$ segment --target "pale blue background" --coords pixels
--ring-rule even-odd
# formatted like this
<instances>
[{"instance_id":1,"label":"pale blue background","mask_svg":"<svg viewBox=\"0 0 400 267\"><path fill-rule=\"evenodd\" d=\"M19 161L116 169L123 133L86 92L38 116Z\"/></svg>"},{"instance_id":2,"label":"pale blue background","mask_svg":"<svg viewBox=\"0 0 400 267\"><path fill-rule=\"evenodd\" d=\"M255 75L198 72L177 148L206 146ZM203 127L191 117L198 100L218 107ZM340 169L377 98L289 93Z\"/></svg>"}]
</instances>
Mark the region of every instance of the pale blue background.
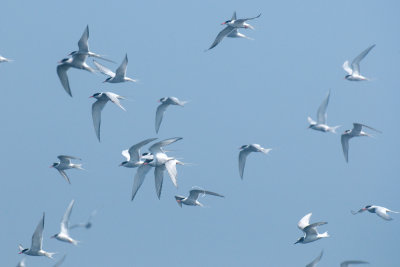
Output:
<instances>
[{"instance_id":1,"label":"pale blue background","mask_svg":"<svg viewBox=\"0 0 400 267\"><path fill-rule=\"evenodd\" d=\"M394 221L386 222L372 214L351 215L350 210L373 204L399 210L399 85L400 40L399 36L399 1L335 1L319 0L297 1L5 1L1 2L0 53L16 62L0 65L2 102L0 106L1 122L0 236L1 266L14 266L21 258L16 245L30 246L31 236L41 216L45 211L44 250L57 253L57 259L68 253L64 266L305 266L324 249L325 253L319 266L337 266L345 259L360 259L370 261L372 266L398 266L398 248L400 237L400 215L393 214ZM148 137L168 138L181 135L183 140L171 146L172 154L193 166L179 166L178 191L165 176L161 202L155 195L153 173L148 175L134 202L129 201L135 171L117 166L123 159L119 152ZM127 51L129 57L128 76L139 79L141 83L101 84L105 76L72 69L69 74L73 98L66 94L56 74L57 61L77 48L77 43L87 23L90 28L90 48L115 60L117 65L101 62L115 70ZM339 132L352 127L352 122L360 122L384 131L375 138L351 139L349 164L345 163L340 144L340 135L325 134L307 129L307 115L315 118L316 110L330 88L332 93L327 115L329 125L343 125ZM204 53L223 26L219 24L229 18L235 9L241 18L263 14L251 23L257 30L241 30L255 41L226 39L211 51ZM71 198L76 200L70 223L84 221L93 209L99 209L92 228L71 231L71 236L83 242L77 247L48 238L59 231L59 222ZM102 143L97 142L92 125L90 95L102 91L111 91L130 98L122 103L127 113L108 103L103 112ZM319 231L329 231L331 238L304 245L292 245L302 234L297 228L298 219L313 211L312 221L328 221ZM341 66L346 59L351 60L371 44L377 45L361 64L362 73L373 81L359 83L346 81ZM212 196L201 199L207 208L177 206L174 194L186 195L193 185L226 195L224 200ZM68 170L72 185L68 185L56 171L48 168L60 153L81 157L85 171ZM158 98L171 95L190 102L184 108L172 107L168 108L158 136L154 130L154 118ZM237 163L238 147L249 142L273 149L269 155L251 154L248 159L243 182L239 177ZM51 266L55 261L42 257L25 256L27 266Z\"/></svg>"}]
</instances>

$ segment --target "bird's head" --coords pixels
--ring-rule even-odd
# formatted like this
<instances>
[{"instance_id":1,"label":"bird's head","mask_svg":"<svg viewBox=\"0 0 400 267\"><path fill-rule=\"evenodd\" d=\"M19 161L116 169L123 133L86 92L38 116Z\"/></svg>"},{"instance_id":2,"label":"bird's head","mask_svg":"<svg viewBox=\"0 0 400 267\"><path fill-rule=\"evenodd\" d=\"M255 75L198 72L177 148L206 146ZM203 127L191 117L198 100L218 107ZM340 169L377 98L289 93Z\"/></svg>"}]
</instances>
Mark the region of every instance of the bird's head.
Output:
<instances>
[{"instance_id":1,"label":"bird's head","mask_svg":"<svg viewBox=\"0 0 400 267\"><path fill-rule=\"evenodd\" d=\"M182 200L185 198L180 196L175 196L176 201L181 208L182 206Z\"/></svg>"},{"instance_id":2,"label":"bird's head","mask_svg":"<svg viewBox=\"0 0 400 267\"><path fill-rule=\"evenodd\" d=\"M160 99L159 98L158 102L163 103L166 101L167 101L168 98L166 97L164 97Z\"/></svg>"},{"instance_id":3,"label":"bird's head","mask_svg":"<svg viewBox=\"0 0 400 267\"><path fill-rule=\"evenodd\" d=\"M119 166L123 166L129 162L127 161L123 161L122 164L121 162Z\"/></svg>"},{"instance_id":4,"label":"bird's head","mask_svg":"<svg viewBox=\"0 0 400 267\"><path fill-rule=\"evenodd\" d=\"M18 254L22 254L26 252L28 249L27 248L23 248L22 245L18 245L19 250Z\"/></svg>"},{"instance_id":5,"label":"bird's head","mask_svg":"<svg viewBox=\"0 0 400 267\"><path fill-rule=\"evenodd\" d=\"M68 56L73 56L79 53L77 52L79 51L74 51L70 53L69 52Z\"/></svg>"},{"instance_id":6,"label":"bird's head","mask_svg":"<svg viewBox=\"0 0 400 267\"><path fill-rule=\"evenodd\" d=\"M344 79L347 79L351 77L352 76L348 74L348 75L345 76Z\"/></svg>"},{"instance_id":7,"label":"bird's head","mask_svg":"<svg viewBox=\"0 0 400 267\"><path fill-rule=\"evenodd\" d=\"M96 98L97 99L101 97L102 95L102 93L96 93L89 97L90 98Z\"/></svg>"},{"instance_id":8,"label":"bird's head","mask_svg":"<svg viewBox=\"0 0 400 267\"><path fill-rule=\"evenodd\" d=\"M304 237L300 237L294 244L301 243L303 243L304 239Z\"/></svg>"},{"instance_id":9,"label":"bird's head","mask_svg":"<svg viewBox=\"0 0 400 267\"><path fill-rule=\"evenodd\" d=\"M58 234L54 234L56 235L51 236L51 238L57 238L58 236Z\"/></svg>"},{"instance_id":10,"label":"bird's head","mask_svg":"<svg viewBox=\"0 0 400 267\"><path fill-rule=\"evenodd\" d=\"M59 61L57 62L60 64L64 63L70 60L70 58L65 58Z\"/></svg>"},{"instance_id":11,"label":"bird's head","mask_svg":"<svg viewBox=\"0 0 400 267\"><path fill-rule=\"evenodd\" d=\"M113 77L108 77L107 79L102 82L104 83L109 82L112 78Z\"/></svg>"},{"instance_id":12,"label":"bird's head","mask_svg":"<svg viewBox=\"0 0 400 267\"><path fill-rule=\"evenodd\" d=\"M242 146L238 148L240 149L245 149L249 147L249 145L242 145Z\"/></svg>"},{"instance_id":13,"label":"bird's head","mask_svg":"<svg viewBox=\"0 0 400 267\"><path fill-rule=\"evenodd\" d=\"M220 24L223 25L230 24L233 20L228 20L222 23Z\"/></svg>"},{"instance_id":14,"label":"bird's head","mask_svg":"<svg viewBox=\"0 0 400 267\"><path fill-rule=\"evenodd\" d=\"M53 168L59 165L59 163L54 163L50 166L49 167L49 168Z\"/></svg>"}]
</instances>

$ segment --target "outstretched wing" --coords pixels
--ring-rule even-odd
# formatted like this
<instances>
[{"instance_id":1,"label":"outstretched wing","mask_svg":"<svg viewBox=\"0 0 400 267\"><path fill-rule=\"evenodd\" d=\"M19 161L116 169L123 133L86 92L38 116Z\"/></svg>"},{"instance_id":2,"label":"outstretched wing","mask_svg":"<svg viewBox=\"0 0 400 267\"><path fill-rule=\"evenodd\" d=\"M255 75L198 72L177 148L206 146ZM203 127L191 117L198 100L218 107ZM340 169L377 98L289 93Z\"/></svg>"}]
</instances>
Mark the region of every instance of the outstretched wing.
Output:
<instances>
[{"instance_id":1,"label":"outstretched wing","mask_svg":"<svg viewBox=\"0 0 400 267\"><path fill-rule=\"evenodd\" d=\"M349 260L351 261L345 261L341 263L340 267L347 267L351 264L369 264L369 262L363 261L353 260Z\"/></svg>"},{"instance_id":2,"label":"outstretched wing","mask_svg":"<svg viewBox=\"0 0 400 267\"><path fill-rule=\"evenodd\" d=\"M163 181L163 175L165 168L164 166L157 166L154 171L155 181L155 185L157 197L160 199L162 187Z\"/></svg>"},{"instance_id":3,"label":"outstretched wing","mask_svg":"<svg viewBox=\"0 0 400 267\"><path fill-rule=\"evenodd\" d=\"M43 215L36 228L35 232L33 233L31 246L30 250L34 251L38 251L42 249L43 234L44 224L45 215L43 212Z\"/></svg>"},{"instance_id":4,"label":"outstretched wing","mask_svg":"<svg viewBox=\"0 0 400 267\"><path fill-rule=\"evenodd\" d=\"M217 193L211 192L211 191L196 189L192 189L194 190L190 190L190 193L189 198L194 199L192 200L197 200L200 194L205 194L217 196L221 197L225 197L224 196Z\"/></svg>"},{"instance_id":5,"label":"outstretched wing","mask_svg":"<svg viewBox=\"0 0 400 267\"><path fill-rule=\"evenodd\" d=\"M310 213L306 215L298 222L298 228L303 231L303 229L309 225L309 222L312 215L312 213Z\"/></svg>"},{"instance_id":6,"label":"outstretched wing","mask_svg":"<svg viewBox=\"0 0 400 267\"><path fill-rule=\"evenodd\" d=\"M70 67L69 65L65 64L61 64L57 66L57 73L61 83L66 92L72 97L72 95L71 91L67 74L67 72Z\"/></svg>"},{"instance_id":7,"label":"outstretched wing","mask_svg":"<svg viewBox=\"0 0 400 267\"><path fill-rule=\"evenodd\" d=\"M116 71L116 72L115 76L124 77L126 76L126 72L128 61L127 54L126 54L124 59L123 61Z\"/></svg>"},{"instance_id":8,"label":"outstretched wing","mask_svg":"<svg viewBox=\"0 0 400 267\"><path fill-rule=\"evenodd\" d=\"M360 74L360 68L359 64L364 57L375 47L375 44L369 47L357 56L353 61L351 65L354 73L356 74Z\"/></svg>"},{"instance_id":9,"label":"outstretched wing","mask_svg":"<svg viewBox=\"0 0 400 267\"><path fill-rule=\"evenodd\" d=\"M327 224L327 222L316 222L318 223L314 223L307 226L303 228L303 231L308 235L317 235L318 233L317 229L315 228L318 226Z\"/></svg>"},{"instance_id":10,"label":"outstretched wing","mask_svg":"<svg viewBox=\"0 0 400 267\"><path fill-rule=\"evenodd\" d=\"M166 146L171 144L184 138L178 137L174 137L176 138L172 138L166 139L162 141L155 143L151 146L150 145L149 151L155 154L159 152L164 152L161 149Z\"/></svg>"},{"instance_id":11,"label":"outstretched wing","mask_svg":"<svg viewBox=\"0 0 400 267\"><path fill-rule=\"evenodd\" d=\"M104 93L109 99L109 100L115 104L123 110L126 111L125 109L120 103L119 99L124 99L124 98L114 93L110 92L106 92Z\"/></svg>"},{"instance_id":12,"label":"outstretched wing","mask_svg":"<svg viewBox=\"0 0 400 267\"><path fill-rule=\"evenodd\" d=\"M221 31L219 33L212 44L208 49L209 50L213 48L219 44L222 40L225 37L231 33L235 28L230 26L227 26Z\"/></svg>"},{"instance_id":13,"label":"outstretched wing","mask_svg":"<svg viewBox=\"0 0 400 267\"><path fill-rule=\"evenodd\" d=\"M323 251L322 250L318 257L314 259L311 263L307 264L306 267L314 267L318 264L321 259L323 255Z\"/></svg>"},{"instance_id":14,"label":"outstretched wing","mask_svg":"<svg viewBox=\"0 0 400 267\"><path fill-rule=\"evenodd\" d=\"M112 71L106 67L97 62L98 61L93 60L93 62L97 69L102 73L106 75L111 77L115 77L116 74Z\"/></svg>"},{"instance_id":15,"label":"outstretched wing","mask_svg":"<svg viewBox=\"0 0 400 267\"><path fill-rule=\"evenodd\" d=\"M100 134L101 116L101 112L107 102L107 100L98 100L92 104L92 115L93 123L96 135L99 141L100 141Z\"/></svg>"},{"instance_id":16,"label":"outstretched wing","mask_svg":"<svg viewBox=\"0 0 400 267\"><path fill-rule=\"evenodd\" d=\"M142 164L138 169L135 175L134 180L132 191L131 200L132 202L137 192L141 186L147 173L148 173L151 168L151 166L147 164L147 165Z\"/></svg>"},{"instance_id":17,"label":"outstretched wing","mask_svg":"<svg viewBox=\"0 0 400 267\"><path fill-rule=\"evenodd\" d=\"M330 91L329 91L327 96L321 104L319 108L318 107L317 116L317 120L318 124L326 124L327 118L327 114L326 110L329 102L330 95Z\"/></svg>"},{"instance_id":18,"label":"outstretched wing","mask_svg":"<svg viewBox=\"0 0 400 267\"><path fill-rule=\"evenodd\" d=\"M63 170L58 170L59 172L68 183L71 184L70 180L65 171Z\"/></svg>"},{"instance_id":19,"label":"outstretched wing","mask_svg":"<svg viewBox=\"0 0 400 267\"><path fill-rule=\"evenodd\" d=\"M126 151L130 154L128 154L129 158L127 158L128 161L130 157L131 162L132 161L139 161L140 157L140 148L145 145L157 139L158 138L151 138L144 140L130 147L128 151Z\"/></svg>"},{"instance_id":20,"label":"outstretched wing","mask_svg":"<svg viewBox=\"0 0 400 267\"><path fill-rule=\"evenodd\" d=\"M164 103L162 103L162 104L158 106L156 111L155 126L156 133L158 133L161 122L162 122L163 116L166 110L169 105Z\"/></svg>"},{"instance_id":21,"label":"outstretched wing","mask_svg":"<svg viewBox=\"0 0 400 267\"><path fill-rule=\"evenodd\" d=\"M87 25L78 43L79 51L80 52L89 52L88 42L89 34L89 30L88 25Z\"/></svg>"},{"instance_id":22,"label":"outstretched wing","mask_svg":"<svg viewBox=\"0 0 400 267\"><path fill-rule=\"evenodd\" d=\"M343 153L345 158L346 162L348 162L348 158L349 144L349 140L351 137L347 134L342 134L341 137L341 141Z\"/></svg>"},{"instance_id":23,"label":"outstretched wing","mask_svg":"<svg viewBox=\"0 0 400 267\"><path fill-rule=\"evenodd\" d=\"M243 179L244 170L246 162L246 159L248 155L251 151L247 150L249 149L243 149L245 150L241 150L239 154L239 173L241 178Z\"/></svg>"},{"instance_id":24,"label":"outstretched wing","mask_svg":"<svg viewBox=\"0 0 400 267\"><path fill-rule=\"evenodd\" d=\"M74 204L74 200L72 200L66 210L61 222L61 233L68 235L68 224L71 212Z\"/></svg>"}]
</instances>

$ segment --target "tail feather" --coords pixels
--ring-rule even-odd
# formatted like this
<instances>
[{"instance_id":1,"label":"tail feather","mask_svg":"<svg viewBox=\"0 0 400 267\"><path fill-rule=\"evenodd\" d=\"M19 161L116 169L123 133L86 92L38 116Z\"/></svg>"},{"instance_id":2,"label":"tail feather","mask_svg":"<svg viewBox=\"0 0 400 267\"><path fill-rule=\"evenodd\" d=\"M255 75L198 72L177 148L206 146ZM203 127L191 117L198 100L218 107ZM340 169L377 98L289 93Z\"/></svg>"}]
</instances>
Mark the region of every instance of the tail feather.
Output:
<instances>
[{"instance_id":1,"label":"tail feather","mask_svg":"<svg viewBox=\"0 0 400 267\"><path fill-rule=\"evenodd\" d=\"M73 167L74 168L82 170L86 170L83 168L82 169L82 164L74 164Z\"/></svg>"},{"instance_id":2,"label":"tail feather","mask_svg":"<svg viewBox=\"0 0 400 267\"><path fill-rule=\"evenodd\" d=\"M329 237L329 236L328 232L324 232L324 233L317 235L321 238Z\"/></svg>"},{"instance_id":3,"label":"tail feather","mask_svg":"<svg viewBox=\"0 0 400 267\"><path fill-rule=\"evenodd\" d=\"M46 252L45 255L47 257L53 259L53 255L57 254L54 252Z\"/></svg>"},{"instance_id":4,"label":"tail feather","mask_svg":"<svg viewBox=\"0 0 400 267\"><path fill-rule=\"evenodd\" d=\"M271 148L267 149L263 148L261 150L262 153L267 154L272 150Z\"/></svg>"},{"instance_id":5,"label":"tail feather","mask_svg":"<svg viewBox=\"0 0 400 267\"><path fill-rule=\"evenodd\" d=\"M330 127L329 131L336 134L336 129L340 128L342 126L340 125L338 126Z\"/></svg>"}]
</instances>

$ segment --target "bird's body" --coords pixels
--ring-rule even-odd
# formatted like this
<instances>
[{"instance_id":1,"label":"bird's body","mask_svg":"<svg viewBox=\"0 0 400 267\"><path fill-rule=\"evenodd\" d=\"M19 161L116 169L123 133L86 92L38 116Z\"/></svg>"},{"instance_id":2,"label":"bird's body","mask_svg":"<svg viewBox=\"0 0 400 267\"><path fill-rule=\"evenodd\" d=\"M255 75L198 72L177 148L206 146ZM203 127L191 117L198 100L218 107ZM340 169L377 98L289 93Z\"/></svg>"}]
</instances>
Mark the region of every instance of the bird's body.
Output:
<instances>
[{"instance_id":1,"label":"bird's body","mask_svg":"<svg viewBox=\"0 0 400 267\"><path fill-rule=\"evenodd\" d=\"M28 248L23 248L21 244L18 246L20 251L19 254L24 254L32 256L45 256L49 258L53 258L53 255L56 253L47 252L42 249L43 238L43 234L44 224L45 215L43 212L43 215L36 228L34 233L32 237L32 241L31 246L28 250Z\"/></svg>"},{"instance_id":2,"label":"bird's body","mask_svg":"<svg viewBox=\"0 0 400 267\"><path fill-rule=\"evenodd\" d=\"M143 161L149 157L145 157L151 153L144 153L144 155L140 155L140 148L145 145L157 139L158 138L151 138L144 140L130 147L129 150L122 150L122 155L127 159L119 165L128 168L135 168L140 166L145 162Z\"/></svg>"},{"instance_id":3,"label":"bird's body","mask_svg":"<svg viewBox=\"0 0 400 267\"><path fill-rule=\"evenodd\" d=\"M60 232L59 233L52 236L52 238L55 238L60 241L70 243L76 245L78 244L78 241L75 240L71 237L69 235L68 227L70 215L71 214L74 203L74 200L72 200L67 208L61 221L60 230Z\"/></svg>"},{"instance_id":4,"label":"bird's body","mask_svg":"<svg viewBox=\"0 0 400 267\"><path fill-rule=\"evenodd\" d=\"M353 123L353 129L349 130L346 130L341 136L341 141L343 152L346 162L348 162L349 141L352 137L366 136L370 137L371 135L361 130L364 127L368 128L377 132L381 132L380 131L366 125L358 123Z\"/></svg>"},{"instance_id":5,"label":"bird's body","mask_svg":"<svg viewBox=\"0 0 400 267\"><path fill-rule=\"evenodd\" d=\"M161 104L157 107L155 123L155 129L157 134L163 118L163 116L166 110L169 105L177 105L182 107L188 102L184 101L180 101L178 98L174 97L164 97L159 100L159 101Z\"/></svg>"},{"instance_id":6,"label":"bird's body","mask_svg":"<svg viewBox=\"0 0 400 267\"><path fill-rule=\"evenodd\" d=\"M342 67L349 74L345 76L345 80L346 79L350 81L364 81L369 79L365 77L360 74L360 67L359 65L361 61L371 50L371 49L375 47L375 45L371 46L365 50L352 61L351 66L349 65L349 61L345 61Z\"/></svg>"},{"instance_id":7,"label":"bird's body","mask_svg":"<svg viewBox=\"0 0 400 267\"><path fill-rule=\"evenodd\" d=\"M260 17L261 13L257 16L252 18L242 19L237 19L236 17L236 13L235 11L231 19L221 24L227 26L221 31L218 34L211 46L206 51L211 49L218 45L225 37L240 38L252 39L246 36L238 31L238 29L243 28L247 29L248 28L253 29L255 28L246 22L246 21L254 19Z\"/></svg>"},{"instance_id":8,"label":"bird's body","mask_svg":"<svg viewBox=\"0 0 400 267\"><path fill-rule=\"evenodd\" d=\"M137 80L132 79L126 76L126 73L128 61L127 54L126 54L124 59L121 64L117 69L115 73L106 67L95 61L93 61L94 64L99 71L105 75L110 76L103 82L114 83L118 83L130 81L131 82L137 82Z\"/></svg>"},{"instance_id":9,"label":"bird's body","mask_svg":"<svg viewBox=\"0 0 400 267\"><path fill-rule=\"evenodd\" d=\"M261 152L265 154L267 154L273 149L269 149L263 148L258 144L251 144L247 145L244 145L239 148L241 150L239 154L239 173L241 178L243 179L244 170L247 156L252 152Z\"/></svg>"},{"instance_id":10,"label":"bird's body","mask_svg":"<svg viewBox=\"0 0 400 267\"><path fill-rule=\"evenodd\" d=\"M306 215L298 222L298 228L304 232L304 236L298 239L294 244L301 243L303 244L313 242L322 238L324 238L329 237L328 232L322 233L324 234L319 234L316 228L318 226L327 224L327 222L319 222L311 224L309 223L312 213L310 213Z\"/></svg>"},{"instance_id":11,"label":"bird's body","mask_svg":"<svg viewBox=\"0 0 400 267\"><path fill-rule=\"evenodd\" d=\"M367 211L371 213L375 213L376 214L383 219L389 221L393 219L389 216L388 212L395 213L400 213L400 212L390 210L384 207L375 205L368 205L363 208L359 210L356 212L352 211L353 216L354 215L362 212Z\"/></svg>"},{"instance_id":12,"label":"bird's body","mask_svg":"<svg viewBox=\"0 0 400 267\"><path fill-rule=\"evenodd\" d=\"M327 114L326 110L328 105L330 96L330 91L327 96L321 104L317 112L317 122L313 121L311 117L307 117L310 124L309 127L311 129L323 132L329 132L336 133L336 129L340 127L341 126L337 126L331 127L327 125Z\"/></svg>"},{"instance_id":13,"label":"bird's body","mask_svg":"<svg viewBox=\"0 0 400 267\"><path fill-rule=\"evenodd\" d=\"M70 169L78 169L83 170L82 165L83 164L75 164L71 162L71 159L75 159L80 160L82 159L76 157L64 155L59 155L58 158L61 161L57 163L53 163L52 167L58 170L59 172L63 177L69 184L71 183L69 178L66 173L65 170Z\"/></svg>"},{"instance_id":14,"label":"bird's body","mask_svg":"<svg viewBox=\"0 0 400 267\"><path fill-rule=\"evenodd\" d=\"M188 197L179 196L175 196L175 198L178 204L182 207L182 203L183 204L191 206L203 206L203 204L198 201L199 196L203 194L204 195L212 195L220 197L225 197L221 195L213 192L199 189L192 189L194 190L190 190L190 193Z\"/></svg>"},{"instance_id":15,"label":"bird's body","mask_svg":"<svg viewBox=\"0 0 400 267\"><path fill-rule=\"evenodd\" d=\"M89 97L94 98L98 100L92 104L92 115L93 123L96 135L100 143L100 133L101 117L101 113L104 107L108 101L110 101L115 104L123 110L126 111L124 107L120 104L120 99L125 99L125 98L121 96L111 92L103 92L99 93L96 93Z\"/></svg>"}]
</instances>

